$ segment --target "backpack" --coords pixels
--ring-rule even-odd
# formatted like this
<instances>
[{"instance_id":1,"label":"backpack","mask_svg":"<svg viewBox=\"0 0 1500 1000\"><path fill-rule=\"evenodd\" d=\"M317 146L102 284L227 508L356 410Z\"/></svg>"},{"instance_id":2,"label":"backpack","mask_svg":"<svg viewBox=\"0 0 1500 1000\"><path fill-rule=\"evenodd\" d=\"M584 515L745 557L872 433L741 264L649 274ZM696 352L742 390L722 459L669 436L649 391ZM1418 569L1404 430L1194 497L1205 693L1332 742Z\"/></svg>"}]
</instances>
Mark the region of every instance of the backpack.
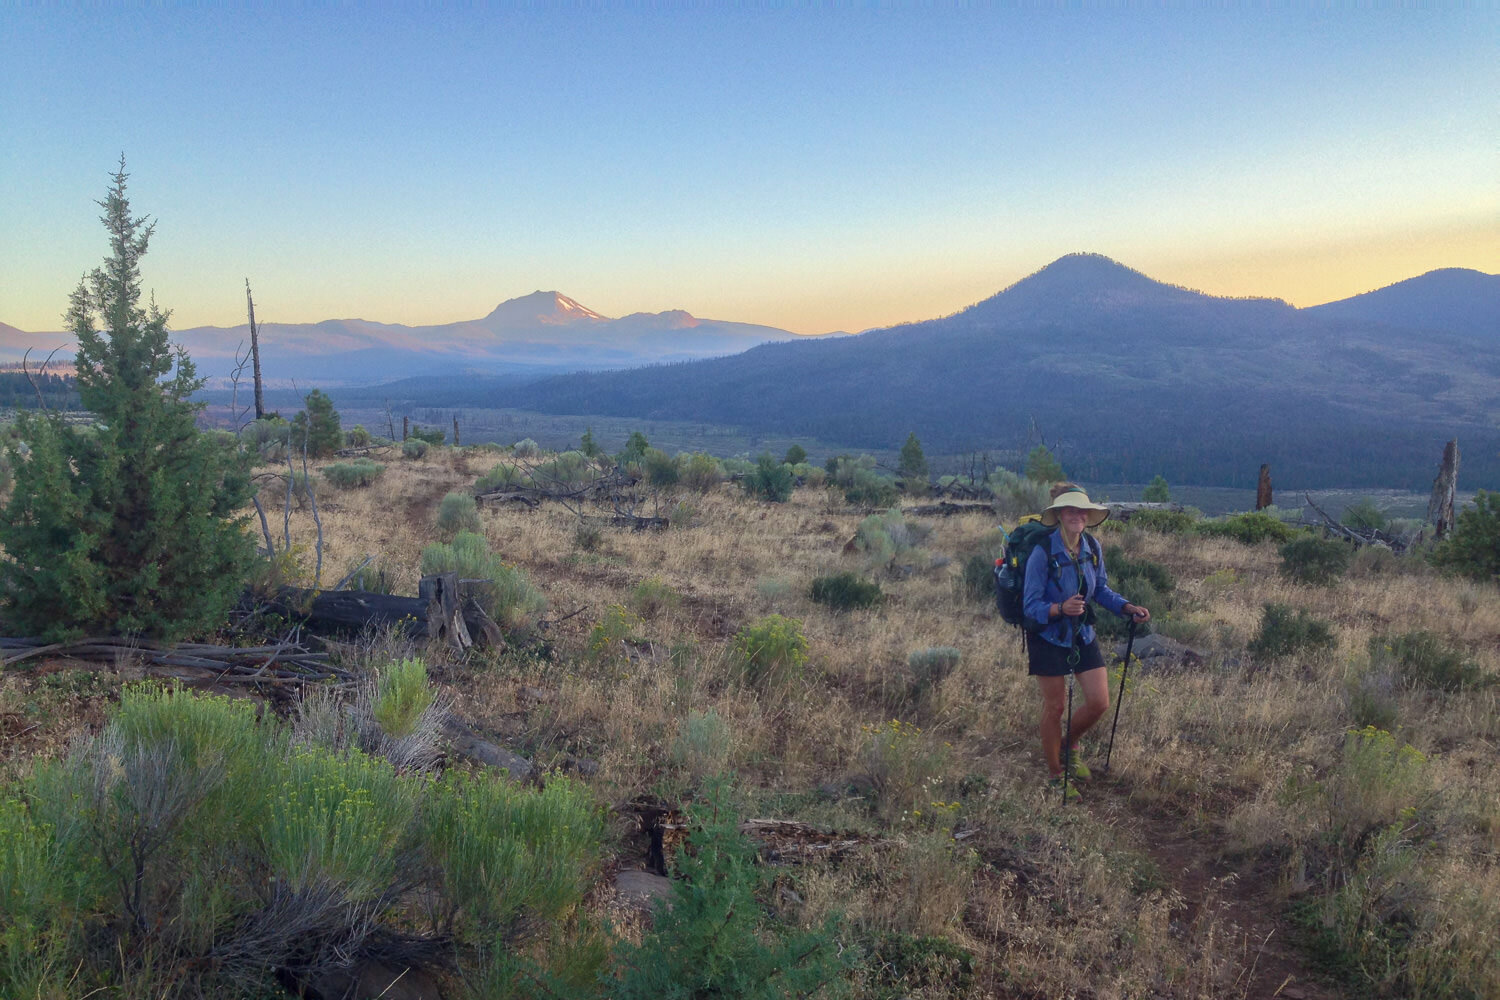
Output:
<instances>
[{"instance_id":1,"label":"backpack","mask_svg":"<svg viewBox=\"0 0 1500 1000\"><path fill-rule=\"evenodd\" d=\"M1002 618L1008 624L1020 627L1029 632L1037 632L1047 627L1028 618L1024 612L1024 593L1026 565L1033 549L1039 544L1045 544L1055 529L1042 524L1038 515L1028 515L1006 536L1003 556L995 561L994 571L997 607ZM1101 560L1098 540L1084 532L1082 549L1097 570ZM1055 580L1059 577L1060 561L1052 557L1049 561L1049 570Z\"/></svg>"}]
</instances>

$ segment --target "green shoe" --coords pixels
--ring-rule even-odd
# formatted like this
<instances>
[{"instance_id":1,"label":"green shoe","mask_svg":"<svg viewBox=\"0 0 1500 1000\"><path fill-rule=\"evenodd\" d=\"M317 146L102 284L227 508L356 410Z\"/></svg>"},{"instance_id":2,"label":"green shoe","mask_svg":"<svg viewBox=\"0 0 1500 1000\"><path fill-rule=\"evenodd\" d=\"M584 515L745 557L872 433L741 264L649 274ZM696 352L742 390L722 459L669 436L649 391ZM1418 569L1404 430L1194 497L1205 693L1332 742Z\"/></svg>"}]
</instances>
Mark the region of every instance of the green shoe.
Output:
<instances>
[{"instance_id":1,"label":"green shoe","mask_svg":"<svg viewBox=\"0 0 1500 1000\"><path fill-rule=\"evenodd\" d=\"M1070 772L1073 779L1085 781L1091 780L1093 776L1091 771L1086 764L1083 763L1079 756L1075 751L1070 762Z\"/></svg>"},{"instance_id":2,"label":"green shoe","mask_svg":"<svg viewBox=\"0 0 1500 1000\"><path fill-rule=\"evenodd\" d=\"M1082 797L1081 792L1072 781L1067 782L1065 793L1063 788L1064 782L1062 778L1052 778L1047 781L1047 790L1050 795L1062 795L1065 803L1079 801Z\"/></svg>"}]
</instances>

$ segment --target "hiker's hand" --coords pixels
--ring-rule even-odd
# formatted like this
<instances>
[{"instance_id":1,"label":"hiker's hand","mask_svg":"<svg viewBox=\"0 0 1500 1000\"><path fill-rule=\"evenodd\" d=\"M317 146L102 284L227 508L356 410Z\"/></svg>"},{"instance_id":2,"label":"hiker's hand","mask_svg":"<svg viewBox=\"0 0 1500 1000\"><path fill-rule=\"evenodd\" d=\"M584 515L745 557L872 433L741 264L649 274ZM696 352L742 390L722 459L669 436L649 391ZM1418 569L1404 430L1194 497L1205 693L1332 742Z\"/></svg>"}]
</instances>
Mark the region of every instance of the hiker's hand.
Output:
<instances>
[{"instance_id":1,"label":"hiker's hand","mask_svg":"<svg viewBox=\"0 0 1500 1000\"><path fill-rule=\"evenodd\" d=\"M1066 617L1077 617L1082 615L1085 610L1085 599L1080 595L1074 595L1062 602L1060 606L1061 614Z\"/></svg>"},{"instance_id":2,"label":"hiker's hand","mask_svg":"<svg viewBox=\"0 0 1500 1000\"><path fill-rule=\"evenodd\" d=\"M1145 623L1150 621L1151 616L1149 610L1142 606L1131 604L1126 604L1123 609L1125 613L1129 615L1138 623Z\"/></svg>"}]
</instances>

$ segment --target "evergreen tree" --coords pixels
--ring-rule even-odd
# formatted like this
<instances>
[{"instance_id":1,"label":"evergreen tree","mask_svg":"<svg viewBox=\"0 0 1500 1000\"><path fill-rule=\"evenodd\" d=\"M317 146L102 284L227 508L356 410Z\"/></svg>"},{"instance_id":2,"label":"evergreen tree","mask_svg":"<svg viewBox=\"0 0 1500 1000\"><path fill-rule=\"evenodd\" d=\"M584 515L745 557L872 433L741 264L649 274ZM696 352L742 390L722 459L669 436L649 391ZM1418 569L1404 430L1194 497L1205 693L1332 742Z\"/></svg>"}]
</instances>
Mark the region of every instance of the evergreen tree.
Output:
<instances>
[{"instance_id":1,"label":"evergreen tree","mask_svg":"<svg viewBox=\"0 0 1500 1000\"><path fill-rule=\"evenodd\" d=\"M78 341L77 380L84 407L98 418L94 427L69 426L51 411L20 416L18 434L31 448L26 459L10 446L16 486L0 524L0 543L8 556L0 565L0 597L8 630L59 638L89 633L140 634L169 640L216 625L239 594L255 547L237 513L252 490L244 461L235 450L197 431L191 395L204 384L184 349L169 344L166 311L141 306L140 265L155 225L130 215L123 159L102 206L112 252L74 291L66 320Z\"/></svg>"},{"instance_id":2,"label":"evergreen tree","mask_svg":"<svg viewBox=\"0 0 1500 1000\"><path fill-rule=\"evenodd\" d=\"M1169 484L1162 475L1157 474L1145 488L1143 492L1143 502L1164 503L1171 502Z\"/></svg>"},{"instance_id":3,"label":"evergreen tree","mask_svg":"<svg viewBox=\"0 0 1500 1000\"><path fill-rule=\"evenodd\" d=\"M593 435L591 427L586 429L581 439L579 450L586 456L592 459L603 453L603 448L598 444Z\"/></svg>"},{"instance_id":4,"label":"evergreen tree","mask_svg":"<svg viewBox=\"0 0 1500 1000\"><path fill-rule=\"evenodd\" d=\"M909 493L925 492L929 479L929 467L920 443L914 432L911 432L900 451L899 471Z\"/></svg>"},{"instance_id":5,"label":"evergreen tree","mask_svg":"<svg viewBox=\"0 0 1500 1000\"><path fill-rule=\"evenodd\" d=\"M622 452L617 456L620 464L638 463L642 461L649 446L649 442L643 433L637 430L631 433Z\"/></svg>"},{"instance_id":6,"label":"evergreen tree","mask_svg":"<svg viewBox=\"0 0 1500 1000\"><path fill-rule=\"evenodd\" d=\"M317 389L313 389L304 400L305 409L297 414L292 421L291 450L296 453L301 453L305 442L308 456L313 458L331 456L343 446L343 436L339 414L334 408L331 398ZM437 443L442 443L443 434L439 430Z\"/></svg>"},{"instance_id":7,"label":"evergreen tree","mask_svg":"<svg viewBox=\"0 0 1500 1000\"><path fill-rule=\"evenodd\" d=\"M793 444L789 448L783 460L784 464L795 466L805 462L808 456L806 450L799 444Z\"/></svg>"},{"instance_id":8,"label":"evergreen tree","mask_svg":"<svg viewBox=\"0 0 1500 1000\"><path fill-rule=\"evenodd\" d=\"M1044 483L1052 483L1064 478L1062 467L1044 445L1036 445L1028 455L1025 465L1025 476L1031 480Z\"/></svg>"}]
</instances>

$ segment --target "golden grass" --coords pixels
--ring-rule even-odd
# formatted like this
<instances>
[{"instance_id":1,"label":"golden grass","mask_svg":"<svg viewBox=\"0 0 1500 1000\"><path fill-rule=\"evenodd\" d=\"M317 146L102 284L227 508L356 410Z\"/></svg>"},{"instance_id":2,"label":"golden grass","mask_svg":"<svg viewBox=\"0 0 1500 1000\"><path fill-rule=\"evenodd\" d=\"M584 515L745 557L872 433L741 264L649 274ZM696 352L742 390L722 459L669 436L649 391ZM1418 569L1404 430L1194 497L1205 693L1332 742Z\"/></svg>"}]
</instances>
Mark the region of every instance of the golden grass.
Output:
<instances>
[{"instance_id":1,"label":"golden grass","mask_svg":"<svg viewBox=\"0 0 1500 1000\"><path fill-rule=\"evenodd\" d=\"M863 517L820 491L801 490L784 505L751 502L729 486L706 496L683 494L694 511L690 525L660 533L606 529L596 550L578 548L576 515L560 506L485 508L480 517L492 549L526 570L551 601L551 619L584 609L546 632L552 658L505 657L455 666L454 701L473 722L510 737L544 766L566 753L595 758L600 801L691 794L691 777L672 760L672 746L690 712L716 711L732 735L728 759L747 809L861 831L887 846L794 874L805 920L840 910L857 929L949 936L979 956L981 996L1202 997L1259 995L1257 943L1223 920L1213 898L1184 899L1143 820L1170 818L1228 867L1293 856L1332 821L1311 798L1299 800L1287 788L1331 782L1351 727L1350 687L1368 667L1368 637L1427 628L1464 647L1490 678L1500 677L1500 597L1495 590L1372 561L1331 589L1296 585L1280 576L1274 546L1131 531L1115 537L1136 557L1162 562L1179 580L1179 608L1168 628L1191 636L1209 664L1194 672L1133 672L1113 753L1112 790L1066 811L1043 794L1035 725L1038 700L1018 639L987 606L964 599L958 581L963 561L995 523L981 514L934 519L923 547L941 565L882 583L888 599L878 608L838 615L807 596L814 577L859 567L843 549ZM1426 753L1435 795L1415 806L1434 835L1424 838L1423 885L1453 904L1432 910L1416 961L1455 947L1481 984L1500 976L1477 921L1495 907L1463 886L1495 886L1500 830L1500 769L1492 767L1500 729L1496 687L1456 695L1422 690L1393 693L1399 739ZM423 460L395 460L369 489L321 492L326 583L369 552L414 593L421 549L436 538L432 519L445 492L466 487L498 458L434 447ZM894 719L922 726L941 800L961 803L941 824L864 799L830 800L817 789L869 770L870 730ZM752 689L733 681L732 640L738 630L770 612L801 619L811 652L804 676L777 689ZM1288 662L1256 665L1245 651L1268 601L1308 609L1333 624L1335 649ZM640 657L602 662L586 654L590 629L647 578L679 595L637 625ZM907 656L928 646L955 646L962 661L920 705L908 700ZM1310 892L1328 867L1298 855L1278 875L1286 897ZM296 510L291 529L299 545L311 546L311 515ZM971 834L955 844L953 823Z\"/></svg>"}]
</instances>

